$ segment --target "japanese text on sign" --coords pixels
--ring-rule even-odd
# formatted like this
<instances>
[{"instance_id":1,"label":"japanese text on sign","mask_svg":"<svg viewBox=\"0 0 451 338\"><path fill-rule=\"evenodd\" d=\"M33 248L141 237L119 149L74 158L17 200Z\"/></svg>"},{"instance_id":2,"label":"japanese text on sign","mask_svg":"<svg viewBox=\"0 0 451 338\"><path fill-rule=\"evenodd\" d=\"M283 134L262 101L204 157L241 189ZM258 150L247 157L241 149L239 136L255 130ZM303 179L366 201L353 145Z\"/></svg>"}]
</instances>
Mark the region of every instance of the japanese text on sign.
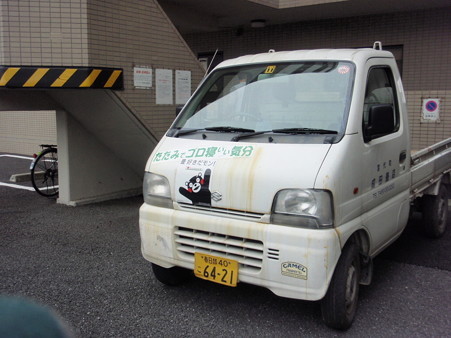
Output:
<instances>
[{"instance_id":1,"label":"japanese text on sign","mask_svg":"<svg viewBox=\"0 0 451 338\"><path fill-rule=\"evenodd\" d=\"M185 150L174 150L163 152L159 152L154 155L153 161L156 162L181 159L184 160L205 158L210 159L225 157L248 157L252 155L254 149L253 146L234 146L232 147L205 147L193 148Z\"/></svg>"},{"instance_id":2,"label":"japanese text on sign","mask_svg":"<svg viewBox=\"0 0 451 338\"><path fill-rule=\"evenodd\" d=\"M134 67L134 85L136 88L140 88L147 89L152 87L152 70L151 68L141 67Z\"/></svg>"}]
</instances>

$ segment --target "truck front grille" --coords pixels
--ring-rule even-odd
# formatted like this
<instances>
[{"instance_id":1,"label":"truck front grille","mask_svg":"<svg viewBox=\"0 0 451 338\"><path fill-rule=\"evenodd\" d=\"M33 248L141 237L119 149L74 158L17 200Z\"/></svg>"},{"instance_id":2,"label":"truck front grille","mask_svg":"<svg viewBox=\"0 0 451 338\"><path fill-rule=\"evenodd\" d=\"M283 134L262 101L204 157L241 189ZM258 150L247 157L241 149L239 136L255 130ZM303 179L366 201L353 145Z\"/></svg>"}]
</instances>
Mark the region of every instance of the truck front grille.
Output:
<instances>
[{"instance_id":1,"label":"truck front grille","mask_svg":"<svg viewBox=\"0 0 451 338\"><path fill-rule=\"evenodd\" d=\"M194 262L194 253L199 252L224 257L238 261L240 265L240 270L251 272L260 272L262 265L264 247L261 241L239 237L204 231L182 227L175 228L175 240L178 252L182 258L188 259Z\"/></svg>"},{"instance_id":2,"label":"truck front grille","mask_svg":"<svg viewBox=\"0 0 451 338\"><path fill-rule=\"evenodd\" d=\"M184 203L177 203L181 210L192 212L209 214L213 215L217 215L222 217L226 217L256 221L261 221L264 215L263 213L259 213L229 209L220 208L214 207L210 207L195 205Z\"/></svg>"}]
</instances>

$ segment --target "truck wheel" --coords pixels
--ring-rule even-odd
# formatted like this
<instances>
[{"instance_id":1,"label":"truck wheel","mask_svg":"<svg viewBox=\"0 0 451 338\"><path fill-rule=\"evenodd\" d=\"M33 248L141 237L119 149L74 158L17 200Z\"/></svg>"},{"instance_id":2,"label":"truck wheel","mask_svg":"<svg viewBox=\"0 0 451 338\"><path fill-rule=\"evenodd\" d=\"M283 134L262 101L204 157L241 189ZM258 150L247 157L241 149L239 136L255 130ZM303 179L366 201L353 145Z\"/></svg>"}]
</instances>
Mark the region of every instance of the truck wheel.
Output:
<instances>
[{"instance_id":1,"label":"truck wheel","mask_svg":"<svg viewBox=\"0 0 451 338\"><path fill-rule=\"evenodd\" d=\"M354 319L356 313L358 302L359 285L361 268L360 265L359 248L355 243L349 243L344 249L339 260L327 292L321 303L322 317L326 325L332 328L343 330L348 329L351 325Z\"/></svg>"},{"instance_id":2,"label":"truck wheel","mask_svg":"<svg viewBox=\"0 0 451 338\"><path fill-rule=\"evenodd\" d=\"M437 238L441 237L445 233L447 224L448 210L448 202L447 191L446 187L442 184L439 188L437 196L429 195L424 196L422 202L423 222L423 228L426 235L431 238Z\"/></svg>"},{"instance_id":3,"label":"truck wheel","mask_svg":"<svg viewBox=\"0 0 451 338\"><path fill-rule=\"evenodd\" d=\"M152 263L152 269L154 274L158 281L166 285L171 286L177 286L183 284L189 277L189 271L185 269L179 267L165 268Z\"/></svg>"}]
</instances>

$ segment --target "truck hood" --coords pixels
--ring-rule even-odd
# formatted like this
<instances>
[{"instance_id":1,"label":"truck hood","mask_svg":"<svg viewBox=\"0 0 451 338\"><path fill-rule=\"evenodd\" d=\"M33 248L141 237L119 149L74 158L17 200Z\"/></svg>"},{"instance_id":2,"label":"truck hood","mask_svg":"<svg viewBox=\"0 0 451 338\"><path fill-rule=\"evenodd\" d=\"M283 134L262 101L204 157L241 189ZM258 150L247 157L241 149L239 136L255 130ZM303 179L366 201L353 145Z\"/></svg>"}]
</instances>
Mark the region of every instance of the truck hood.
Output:
<instances>
[{"instance_id":1,"label":"truck hood","mask_svg":"<svg viewBox=\"0 0 451 338\"><path fill-rule=\"evenodd\" d=\"M180 203L258 213L270 213L275 194L282 189L291 188L314 188L315 179L331 144L273 144L213 141L205 141L177 138L165 137L154 151L147 164L146 170L164 176L169 180L173 200Z\"/></svg>"}]
</instances>

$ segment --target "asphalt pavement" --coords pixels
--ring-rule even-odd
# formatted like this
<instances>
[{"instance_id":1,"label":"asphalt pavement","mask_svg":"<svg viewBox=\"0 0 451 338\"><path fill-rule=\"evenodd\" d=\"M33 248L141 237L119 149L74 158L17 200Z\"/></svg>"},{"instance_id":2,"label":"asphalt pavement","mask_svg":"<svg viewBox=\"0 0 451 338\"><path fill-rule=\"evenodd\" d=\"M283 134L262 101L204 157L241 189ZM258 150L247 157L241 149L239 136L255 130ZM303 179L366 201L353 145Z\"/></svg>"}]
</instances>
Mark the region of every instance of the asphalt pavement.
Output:
<instances>
[{"instance_id":1,"label":"asphalt pavement","mask_svg":"<svg viewBox=\"0 0 451 338\"><path fill-rule=\"evenodd\" d=\"M373 285L361 288L359 308L355 322L347 332L338 332L325 327L322 321L318 303L279 298L266 289L244 284L231 288L194 278L181 287L165 287L153 277L149 263L141 256L138 223L138 210L142 202L141 196L76 207L61 205L30 190L27 182L8 186L10 174L27 171L31 160L0 156L0 201L0 295L21 296L52 308L68 323L78 337L332 337L336 336L357 337L441 337L451 336L451 262L450 258L451 228L440 241L424 238L419 230L420 214L415 214L401 238L375 260Z\"/></svg>"}]
</instances>

